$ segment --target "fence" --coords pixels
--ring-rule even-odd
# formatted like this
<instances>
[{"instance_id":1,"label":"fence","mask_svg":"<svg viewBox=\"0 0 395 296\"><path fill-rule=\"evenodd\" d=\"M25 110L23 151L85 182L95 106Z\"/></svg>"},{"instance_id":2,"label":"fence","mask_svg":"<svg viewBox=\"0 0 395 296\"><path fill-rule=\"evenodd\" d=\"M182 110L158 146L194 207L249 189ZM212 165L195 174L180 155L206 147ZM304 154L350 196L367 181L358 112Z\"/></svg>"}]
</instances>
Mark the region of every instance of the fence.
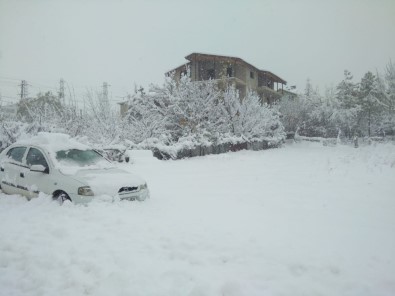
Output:
<instances>
[{"instance_id":1,"label":"fence","mask_svg":"<svg viewBox=\"0 0 395 296\"><path fill-rule=\"evenodd\" d=\"M263 150L271 148L276 148L281 146L282 142L280 141L275 142L262 140L263 141L259 141L236 143L223 143L214 145L206 146L202 145L191 148L186 148L180 149L172 153L156 148L153 149L153 156L161 160L178 159L187 158L199 156L203 156L213 154L220 154L228 152L233 152L243 150L251 150L256 151Z\"/></svg>"}]
</instances>

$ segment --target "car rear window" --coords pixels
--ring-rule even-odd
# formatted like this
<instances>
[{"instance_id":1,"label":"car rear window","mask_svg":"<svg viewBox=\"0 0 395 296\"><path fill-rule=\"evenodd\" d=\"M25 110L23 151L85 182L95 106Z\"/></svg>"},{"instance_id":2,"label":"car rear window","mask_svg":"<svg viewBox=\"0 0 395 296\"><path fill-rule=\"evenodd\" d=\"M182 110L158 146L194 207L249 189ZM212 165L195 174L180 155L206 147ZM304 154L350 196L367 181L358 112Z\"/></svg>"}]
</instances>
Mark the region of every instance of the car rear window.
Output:
<instances>
[{"instance_id":1,"label":"car rear window","mask_svg":"<svg viewBox=\"0 0 395 296\"><path fill-rule=\"evenodd\" d=\"M11 148L7 153L7 156L12 159L19 162L22 162L22 159L24 154L26 150L26 147L13 147L15 148Z\"/></svg>"}]
</instances>

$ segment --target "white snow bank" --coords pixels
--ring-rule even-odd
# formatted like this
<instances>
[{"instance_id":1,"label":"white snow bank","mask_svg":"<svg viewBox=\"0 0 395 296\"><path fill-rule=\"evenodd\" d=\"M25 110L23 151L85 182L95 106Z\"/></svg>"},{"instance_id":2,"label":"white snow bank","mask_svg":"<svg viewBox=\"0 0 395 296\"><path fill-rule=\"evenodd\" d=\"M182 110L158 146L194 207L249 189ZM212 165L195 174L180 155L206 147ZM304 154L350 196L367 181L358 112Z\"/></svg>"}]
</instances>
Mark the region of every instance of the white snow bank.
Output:
<instances>
[{"instance_id":1,"label":"white snow bank","mask_svg":"<svg viewBox=\"0 0 395 296\"><path fill-rule=\"evenodd\" d=\"M158 162L159 160L153 156L153 154L151 150L136 149L134 150L127 150L125 154L130 157L131 161L131 163L136 164L146 164L152 162Z\"/></svg>"},{"instance_id":2,"label":"white snow bank","mask_svg":"<svg viewBox=\"0 0 395 296\"><path fill-rule=\"evenodd\" d=\"M369 296L373 295L390 296L395 295L395 188L394 145L368 146L356 149L348 146L325 147L315 143L297 143L280 149L260 151L245 151L166 162L160 161L121 166L145 176L151 191L151 199L142 203L130 202L113 203L97 201L85 206L76 206L70 203L60 206L43 195L29 202L20 197L0 195L0 295L99 295L240 296L283 295L302 296L322 295Z\"/></svg>"}]
</instances>

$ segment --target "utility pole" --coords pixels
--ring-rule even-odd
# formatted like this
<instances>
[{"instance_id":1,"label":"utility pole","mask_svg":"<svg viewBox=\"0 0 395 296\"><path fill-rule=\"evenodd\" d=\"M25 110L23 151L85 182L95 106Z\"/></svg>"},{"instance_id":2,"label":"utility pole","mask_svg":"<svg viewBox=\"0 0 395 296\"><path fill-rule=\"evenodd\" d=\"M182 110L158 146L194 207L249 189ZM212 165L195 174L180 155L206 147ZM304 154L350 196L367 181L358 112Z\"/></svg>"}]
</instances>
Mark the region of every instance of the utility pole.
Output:
<instances>
[{"instance_id":1,"label":"utility pole","mask_svg":"<svg viewBox=\"0 0 395 296\"><path fill-rule=\"evenodd\" d=\"M103 90L101 100L102 107L107 108L109 108L110 104L109 105L109 100L108 87L110 86L107 82L103 82Z\"/></svg>"},{"instance_id":2,"label":"utility pole","mask_svg":"<svg viewBox=\"0 0 395 296\"><path fill-rule=\"evenodd\" d=\"M103 82L103 91L102 98L103 96L103 101L108 102L108 86L109 86L107 82Z\"/></svg>"},{"instance_id":3,"label":"utility pole","mask_svg":"<svg viewBox=\"0 0 395 296\"><path fill-rule=\"evenodd\" d=\"M64 104L65 96L64 81L65 83L64 79L60 79L59 90L59 101Z\"/></svg>"},{"instance_id":4,"label":"utility pole","mask_svg":"<svg viewBox=\"0 0 395 296\"><path fill-rule=\"evenodd\" d=\"M22 100L26 99L28 94L27 88L28 84L27 84L26 80L22 80L20 86L21 87L20 98Z\"/></svg>"}]
</instances>

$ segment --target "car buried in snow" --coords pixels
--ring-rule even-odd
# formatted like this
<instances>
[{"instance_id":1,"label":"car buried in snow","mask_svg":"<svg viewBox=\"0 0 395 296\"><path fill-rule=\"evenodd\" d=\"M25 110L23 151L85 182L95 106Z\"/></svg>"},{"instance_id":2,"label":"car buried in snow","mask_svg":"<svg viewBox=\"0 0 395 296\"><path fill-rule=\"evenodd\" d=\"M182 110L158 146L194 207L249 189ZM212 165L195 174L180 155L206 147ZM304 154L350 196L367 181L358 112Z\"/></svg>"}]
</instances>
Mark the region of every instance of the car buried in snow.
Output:
<instances>
[{"instance_id":1,"label":"car buried in snow","mask_svg":"<svg viewBox=\"0 0 395 296\"><path fill-rule=\"evenodd\" d=\"M25 196L29 199L38 196L39 192L47 194L61 203L67 200L77 203L87 203L99 196L109 196L113 199L142 201L148 198L150 194L145 181L141 178L129 172L118 168L99 153L88 146L78 142L67 135L55 133L39 133L38 135L27 140L18 142L5 149L0 155L0 187L3 192L9 194L19 194Z\"/></svg>"}]
</instances>

